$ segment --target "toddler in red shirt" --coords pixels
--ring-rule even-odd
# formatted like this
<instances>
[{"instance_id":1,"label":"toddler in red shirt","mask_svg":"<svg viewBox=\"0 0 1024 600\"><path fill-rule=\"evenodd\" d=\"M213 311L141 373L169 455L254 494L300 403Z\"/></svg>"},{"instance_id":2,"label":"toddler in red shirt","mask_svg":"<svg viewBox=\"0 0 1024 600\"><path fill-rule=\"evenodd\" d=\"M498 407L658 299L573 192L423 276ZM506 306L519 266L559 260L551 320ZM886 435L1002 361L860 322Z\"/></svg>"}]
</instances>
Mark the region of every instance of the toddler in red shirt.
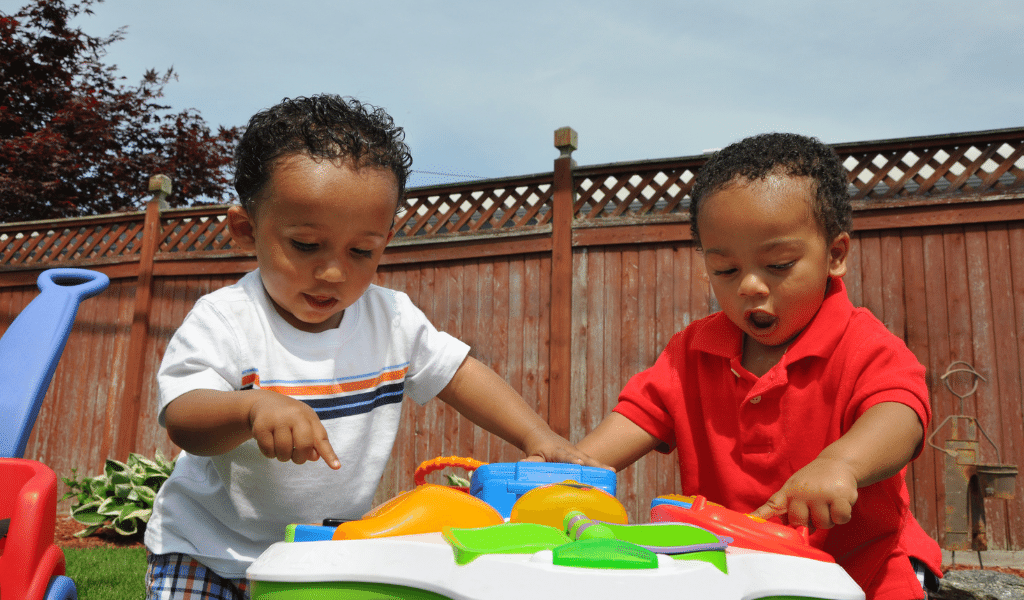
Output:
<instances>
[{"instance_id":1,"label":"toddler in red shirt","mask_svg":"<svg viewBox=\"0 0 1024 600\"><path fill-rule=\"evenodd\" d=\"M703 255L712 290L722 310L695 322L674 336L654 366L633 377L620 395L616 409L577 446L596 460L621 470L650 451L678 449L683 494L698 494L732 509L811 528L811 543L833 555L872 600L923 598L922 577L932 580L940 570L941 552L910 512L905 467L921 450L924 430L931 416L924 368L908 348L866 309L852 307L843 284L852 223L846 173L834 151L813 137L774 133L750 137L717 152L699 172L692 191L690 213L693 239Z\"/></svg>"}]
</instances>

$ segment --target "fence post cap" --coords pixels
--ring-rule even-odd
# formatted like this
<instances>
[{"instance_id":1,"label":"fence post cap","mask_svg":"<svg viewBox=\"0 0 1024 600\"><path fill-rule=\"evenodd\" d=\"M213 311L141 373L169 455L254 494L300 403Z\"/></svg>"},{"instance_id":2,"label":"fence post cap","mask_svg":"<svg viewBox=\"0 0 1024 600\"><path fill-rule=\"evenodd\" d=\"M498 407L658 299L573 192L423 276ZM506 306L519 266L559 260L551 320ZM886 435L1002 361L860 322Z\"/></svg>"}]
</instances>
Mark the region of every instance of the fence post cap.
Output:
<instances>
[{"instance_id":1,"label":"fence post cap","mask_svg":"<svg viewBox=\"0 0 1024 600\"><path fill-rule=\"evenodd\" d=\"M170 194L172 190L172 182L169 176L158 174L150 177L149 182L149 192L153 194L153 199L149 202L156 202L161 211L170 208L166 199Z\"/></svg>"},{"instance_id":2,"label":"fence post cap","mask_svg":"<svg viewBox=\"0 0 1024 600\"><path fill-rule=\"evenodd\" d=\"M554 146L561 151L563 157L569 155L578 148L578 135L576 131L570 127L566 126L555 130L554 135Z\"/></svg>"},{"instance_id":3,"label":"fence post cap","mask_svg":"<svg viewBox=\"0 0 1024 600\"><path fill-rule=\"evenodd\" d=\"M169 195L172 190L172 181L168 176L161 174L150 176L149 183L149 192L154 193L154 192Z\"/></svg>"}]
</instances>

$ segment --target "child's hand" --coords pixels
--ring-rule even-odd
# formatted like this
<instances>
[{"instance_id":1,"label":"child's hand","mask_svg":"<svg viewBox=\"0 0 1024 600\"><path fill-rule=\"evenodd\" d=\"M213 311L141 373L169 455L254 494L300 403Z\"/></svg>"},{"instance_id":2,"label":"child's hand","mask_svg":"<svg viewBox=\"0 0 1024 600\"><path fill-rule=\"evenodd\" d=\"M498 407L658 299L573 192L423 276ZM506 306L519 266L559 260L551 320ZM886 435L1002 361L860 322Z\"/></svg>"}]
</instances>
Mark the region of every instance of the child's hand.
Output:
<instances>
[{"instance_id":1,"label":"child's hand","mask_svg":"<svg viewBox=\"0 0 1024 600\"><path fill-rule=\"evenodd\" d=\"M341 465L329 441L327 433L315 411L305 403L275 392L264 390L252 390L246 393L257 395L249 409L249 422L253 436L262 452L267 458L275 458L283 462L291 461L303 465L307 460L315 461L322 457L327 465L334 469L339 469Z\"/></svg>"},{"instance_id":2,"label":"child's hand","mask_svg":"<svg viewBox=\"0 0 1024 600\"><path fill-rule=\"evenodd\" d=\"M791 526L806 526L811 529L818 528L828 528L849 522L853 507L858 497L858 485L853 469L843 461L819 457L792 475L779 491L772 495L766 503L751 514L764 519L780 517Z\"/></svg>"},{"instance_id":3,"label":"child's hand","mask_svg":"<svg viewBox=\"0 0 1024 600\"><path fill-rule=\"evenodd\" d=\"M543 462L552 462L576 464L614 470L610 467L595 460L569 443L563 438L550 430L545 431L538 428L524 439L524 451L527 455L526 461Z\"/></svg>"}]
</instances>

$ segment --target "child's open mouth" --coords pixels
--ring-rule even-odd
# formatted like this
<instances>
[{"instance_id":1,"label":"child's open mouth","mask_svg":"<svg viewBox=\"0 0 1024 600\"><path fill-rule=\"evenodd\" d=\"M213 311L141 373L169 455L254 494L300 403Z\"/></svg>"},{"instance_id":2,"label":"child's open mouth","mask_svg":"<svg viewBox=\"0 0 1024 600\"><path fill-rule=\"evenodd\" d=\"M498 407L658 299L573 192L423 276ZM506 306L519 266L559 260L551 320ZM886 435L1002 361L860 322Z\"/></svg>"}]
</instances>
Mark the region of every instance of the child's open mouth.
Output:
<instances>
[{"instance_id":1,"label":"child's open mouth","mask_svg":"<svg viewBox=\"0 0 1024 600\"><path fill-rule=\"evenodd\" d=\"M307 294L303 294L304 297L309 305L314 309L323 310L329 309L337 303L337 299L329 296L314 296Z\"/></svg>"},{"instance_id":2,"label":"child's open mouth","mask_svg":"<svg viewBox=\"0 0 1024 600\"><path fill-rule=\"evenodd\" d=\"M772 328L778 322L778 317L767 312L759 310L754 310L746 312L746 320L753 330L766 331Z\"/></svg>"}]
</instances>

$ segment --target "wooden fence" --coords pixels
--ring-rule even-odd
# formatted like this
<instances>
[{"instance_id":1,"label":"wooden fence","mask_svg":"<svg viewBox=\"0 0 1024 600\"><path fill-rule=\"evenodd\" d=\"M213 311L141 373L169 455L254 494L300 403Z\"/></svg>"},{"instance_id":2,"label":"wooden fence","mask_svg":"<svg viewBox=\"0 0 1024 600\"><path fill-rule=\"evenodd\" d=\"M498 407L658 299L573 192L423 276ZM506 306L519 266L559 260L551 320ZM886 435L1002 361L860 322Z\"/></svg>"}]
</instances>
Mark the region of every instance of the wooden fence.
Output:
<instances>
[{"instance_id":1,"label":"wooden fence","mask_svg":"<svg viewBox=\"0 0 1024 600\"><path fill-rule=\"evenodd\" d=\"M397 235L379 268L378 283L407 292L437 325L471 344L473 355L497 370L561 433L576 442L608 413L627 378L652 364L672 334L711 310L703 265L689 238L688 192L705 156L576 167L569 155L575 144L570 131L558 130L555 144L563 150L550 173L410 190ZM953 361L969 361L986 379L965 402L963 413L975 415L995 446L982 445L983 460L1024 465L1024 267L1024 128L836 145L851 175L850 191L855 207L853 246L846 280L854 304L867 307L905 341L927 368L936 424L962 409L939 378ZM254 266L253 256L236 250L224 226L225 206L163 211L152 202L146 212L68 220L0 225L0 327L5 327L36 293L34 281L40 269L74 265L104 271L113 280L108 291L83 303L72 335L28 447L27 456L50 464L59 474L97 472L106 456L177 451L156 424L154 372L168 339L198 297L234 281ZM440 401L421 407L407 402L401 431L377 498L386 498L412 486L412 471L420 461L441 455L464 455L490 462L516 460L519 452L469 424ZM675 454L648 456L619 475L619 494L634 521L640 521L652 496L679 491ZM944 522L943 455L927 446L908 474L915 513L930 534L942 538ZM1024 494L1018 477L1015 500L987 500L989 548L1024 550Z\"/></svg>"}]
</instances>

